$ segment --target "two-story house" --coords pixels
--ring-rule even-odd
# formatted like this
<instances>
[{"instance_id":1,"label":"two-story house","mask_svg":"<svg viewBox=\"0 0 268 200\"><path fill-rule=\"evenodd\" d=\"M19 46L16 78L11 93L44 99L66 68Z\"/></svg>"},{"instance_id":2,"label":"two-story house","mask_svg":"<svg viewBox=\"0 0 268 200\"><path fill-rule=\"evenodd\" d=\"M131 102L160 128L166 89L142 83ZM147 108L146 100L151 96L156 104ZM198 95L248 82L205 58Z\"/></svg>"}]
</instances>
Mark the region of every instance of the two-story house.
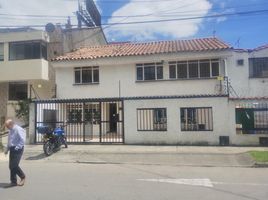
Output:
<instances>
[{"instance_id":1,"label":"two-story house","mask_svg":"<svg viewBox=\"0 0 268 200\"><path fill-rule=\"evenodd\" d=\"M54 59L53 64L56 72L57 100L36 101L36 127L55 120L56 124L66 120L70 123L66 129L68 142L124 142L128 144L219 144L219 139L225 136L229 137L236 133L235 124L231 133L229 123L230 107L228 95L228 82L226 78L228 61L233 55L233 48L217 38L204 38L200 39L139 43L123 43L81 48ZM36 142L41 140L37 133Z\"/></svg>"}]
</instances>

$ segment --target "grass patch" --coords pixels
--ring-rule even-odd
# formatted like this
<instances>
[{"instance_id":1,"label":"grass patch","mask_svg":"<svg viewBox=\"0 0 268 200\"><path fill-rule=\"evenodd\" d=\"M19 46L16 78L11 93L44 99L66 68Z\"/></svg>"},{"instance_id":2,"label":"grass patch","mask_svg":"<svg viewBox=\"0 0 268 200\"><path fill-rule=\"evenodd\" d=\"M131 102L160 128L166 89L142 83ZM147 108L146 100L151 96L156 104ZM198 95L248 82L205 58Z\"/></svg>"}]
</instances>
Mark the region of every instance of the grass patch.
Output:
<instances>
[{"instance_id":1,"label":"grass patch","mask_svg":"<svg viewBox=\"0 0 268 200\"><path fill-rule=\"evenodd\" d=\"M255 161L260 162L268 162L268 151L253 151L249 152L251 156L252 156Z\"/></svg>"}]
</instances>

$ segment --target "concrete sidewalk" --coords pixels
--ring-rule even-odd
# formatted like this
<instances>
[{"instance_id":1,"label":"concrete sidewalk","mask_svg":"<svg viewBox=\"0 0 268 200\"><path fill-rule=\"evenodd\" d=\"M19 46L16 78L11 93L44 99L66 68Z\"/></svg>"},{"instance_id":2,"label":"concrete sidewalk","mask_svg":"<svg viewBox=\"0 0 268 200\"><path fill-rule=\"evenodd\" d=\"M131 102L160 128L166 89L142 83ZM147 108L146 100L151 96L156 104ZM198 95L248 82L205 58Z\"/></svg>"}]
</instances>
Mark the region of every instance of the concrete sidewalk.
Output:
<instances>
[{"instance_id":1,"label":"concrete sidewalk","mask_svg":"<svg viewBox=\"0 0 268 200\"><path fill-rule=\"evenodd\" d=\"M268 148L262 147L217 147L177 146L149 146L127 145L70 145L68 149L63 148L58 152L49 157L45 157L43 153L42 145L30 145L25 147L24 159L26 163L31 161L40 162L56 162L68 163L70 162L81 163L116 164L152 164L165 165L188 166L205 166L238 167L250 167L254 166L254 162L247 153L248 152L254 150L259 151L268 150ZM8 159L2 154L0 154L0 162L4 162Z\"/></svg>"}]
</instances>

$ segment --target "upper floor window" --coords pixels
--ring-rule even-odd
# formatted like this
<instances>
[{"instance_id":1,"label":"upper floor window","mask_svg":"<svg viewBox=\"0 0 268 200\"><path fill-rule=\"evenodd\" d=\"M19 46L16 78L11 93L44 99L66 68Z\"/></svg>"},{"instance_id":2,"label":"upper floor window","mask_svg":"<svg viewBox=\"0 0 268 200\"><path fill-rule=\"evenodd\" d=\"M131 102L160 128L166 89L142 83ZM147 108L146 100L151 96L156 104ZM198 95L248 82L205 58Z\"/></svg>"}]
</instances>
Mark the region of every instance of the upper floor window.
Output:
<instances>
[{"instance_id":1,"label":"upper floor window","mask_svg":"<svg viewBox=\"0 0 268 200\"><path fill-rule=\"evenodd\" d=\"M187 61L169 62L169 78L172 79L187 79L204 78L208 78L215 77L219 76L219 69L220 63L219 59L214 59L212 60L209 59L205 60L197 60Z\"/></svg>"},{"instance_id":2,"label":"upper floor window","mask_svg":"<svg viewBox=\"0 0 268 200\"><path fill-rule=\"evenodd\" d=\"M40 41L31 41L27 42L13 42L9 43L9 60L15 60L34 59L40 59L42 58L47 60L47 47L45 43Z\"/></svg>"},{"instance_id":3,"label":"upper floor window","mask_svg":"<svg viewBox=\"0 0 268 200\"><path fill-rule=\"evenodd\" d=\"M4 61L4 44L2 43L0 43L0 61Z\"/></svg>"},{"instance_id":4,"label":"upper floor window","mask_svg":"<svg viewBox=\"0 0 268 200\"><path fill-rule=\"evenodd\" d=\"M9 83L9 100L12 101L24 100L27 99L28 95L28 84L25 82L15 82L13 83Z\"/></svg>"},{"instance_id":5,"label":"upper floor window","mask_svg":"<svg viewBox=\"0 0 268 200\"><path fill-rule=\"evenodd\" d=\"M143 81L158 80L162 80L163 78L163 64L161 63L148 63L144 64L137 64L136 67L137 76L136 79L138 81Z\"/></svg>"},{"instance_id":6,"label":"upper floor window","mask_svg":"<svg viewBox=\"0 0 268 200\"><path fill-rule=\"evenodd\" d=\"M237 61L237 65L240 66L244 66L244 59L238 59Z\"/></svg>"},{"instance_id":7,"label":"upper floor window","mask_svg":"<svg viewBox=\"0 0 268 200\"><path fill-rule=\"evenodd\" d=\"M268 78L268 57L263 57L261 58L249 58L249 76L251 77L262 78Z\"/></svg>"},{"instance_id":8,"label":"upper floor window","mask_svg":"<svg viewBox=\"0 0 268 200\"><path fill-rule=\"evenodd\" d=\"M99 67L95 66L93 67L81 67L75 68L74 72L75 80L75 84L82 84L95 83L99 83Z\"/></svg>"}]
</instances>

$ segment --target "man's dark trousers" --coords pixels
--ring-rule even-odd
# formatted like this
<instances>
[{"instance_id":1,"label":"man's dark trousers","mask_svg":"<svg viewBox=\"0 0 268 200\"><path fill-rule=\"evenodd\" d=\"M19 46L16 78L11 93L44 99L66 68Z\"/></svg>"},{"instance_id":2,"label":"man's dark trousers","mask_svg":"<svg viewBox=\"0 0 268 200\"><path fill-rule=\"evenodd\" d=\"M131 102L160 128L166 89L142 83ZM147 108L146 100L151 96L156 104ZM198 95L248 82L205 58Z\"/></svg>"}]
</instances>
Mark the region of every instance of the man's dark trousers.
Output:
<instances>
[{"instance_id":1,"label":"man's dark trousers","mask_svg":"<svg viewBox=\"0 0 268 200\"><path fill-rule=\"evenodd\" d=\"M19 166L19 165L23 152L24 148L16 150L15 147L11 147L10 149L9 162L10 175L11 183L17 184L17 175L22 179L26 178L24 173Z\"/></svg>"}]
</instances>

